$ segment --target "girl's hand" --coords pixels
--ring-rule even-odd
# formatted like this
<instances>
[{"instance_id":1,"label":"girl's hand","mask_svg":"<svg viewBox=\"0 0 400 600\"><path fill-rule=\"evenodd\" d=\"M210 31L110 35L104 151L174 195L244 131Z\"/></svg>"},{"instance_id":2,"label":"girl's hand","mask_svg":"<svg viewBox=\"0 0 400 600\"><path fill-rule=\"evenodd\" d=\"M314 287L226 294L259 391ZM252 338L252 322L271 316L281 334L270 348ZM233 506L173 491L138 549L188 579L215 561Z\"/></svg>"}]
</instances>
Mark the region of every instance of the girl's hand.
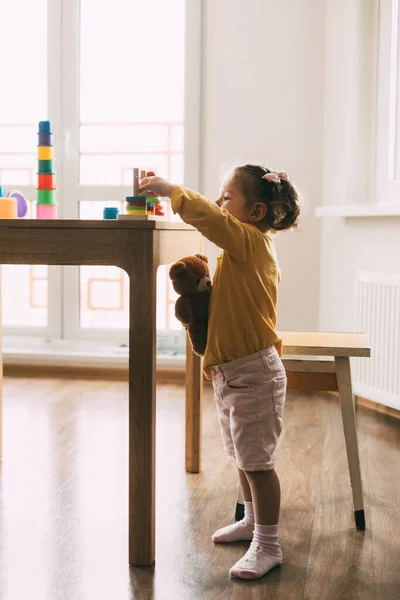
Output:
<instances>
[{"instance_id":1,"label":"girl's hand","mask_svg":"<svg viewBox=\"0 0 400 600\"><path fill-rule=\"evenodd\" d=\"M142 179L139 183L139 187L141 192L145 192L147 196L154 197L160 196L163 197L170 197L172 192L172 184L165 180L159 177L147 177Z\"/></svg>"}]
</instances>

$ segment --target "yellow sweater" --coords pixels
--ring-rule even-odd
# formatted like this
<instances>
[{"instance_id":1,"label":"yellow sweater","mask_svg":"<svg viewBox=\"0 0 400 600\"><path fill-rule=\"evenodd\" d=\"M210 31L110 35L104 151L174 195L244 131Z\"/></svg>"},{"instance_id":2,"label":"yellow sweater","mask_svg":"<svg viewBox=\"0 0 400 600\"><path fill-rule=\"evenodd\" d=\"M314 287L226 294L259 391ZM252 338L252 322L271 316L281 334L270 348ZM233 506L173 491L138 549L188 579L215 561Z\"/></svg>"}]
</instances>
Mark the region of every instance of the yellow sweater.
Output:
<instances>
[{"instance_id":1,"label":"yellow sweater","mask_svg":"<svg viewBox=\"0 0 400 600\"><path fill-rule=\"evenodd\" d=\"M273 241L254 226L242 223L225 210L221 210L216 204L187 188L174 186L171 197L173 211L181 216L183 221L193 226L208 239L224 250L218 260L212 289L208 330L208 340L204 358L204 369L206 376L210 376L208 367L255 353L274 344L281 354L281 341L275 330L276 320L277 286L281 278Z\"/></svg>"}]
</instances>

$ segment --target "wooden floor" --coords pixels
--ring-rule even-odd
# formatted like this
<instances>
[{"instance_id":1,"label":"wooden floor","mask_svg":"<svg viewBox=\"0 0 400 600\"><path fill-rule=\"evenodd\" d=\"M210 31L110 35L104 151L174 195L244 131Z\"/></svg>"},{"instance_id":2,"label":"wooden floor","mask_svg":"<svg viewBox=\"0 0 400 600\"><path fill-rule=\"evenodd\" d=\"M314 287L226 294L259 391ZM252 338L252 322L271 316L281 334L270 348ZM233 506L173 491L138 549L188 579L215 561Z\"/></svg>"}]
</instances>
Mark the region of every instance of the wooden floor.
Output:
<instances>
[{"instance_id":1,"label":"wooden floor","mask_svg":"<svg viewBox=\"0 0 400 600\"><path fill-rule=\"evenodd\" d=\"M222 452L218 425L210 389L205 389L203 473L197 476L184 473L184 387L158 386L157 473L157 556L155 568L128 569L127 561L127 383L113 382L25 379L6 379L4 399L4 455L1 471L0 504L0 600L125 600L130 599L151 600L248 600L324 600L392 600L400 598L400 423L388 417L359 409L358 418L366 507L367 530L364 534L354 529L349 481L337 399L327 394L295 394L288 397L285 415L285 430L280 447L278 466L283 492L281 531L284 565L257 583L230 582L228 568L241 556L247 545L213 546L210 537L215 528L231 521L237 489L234 465Z\"/></svg>"}]
</instances>

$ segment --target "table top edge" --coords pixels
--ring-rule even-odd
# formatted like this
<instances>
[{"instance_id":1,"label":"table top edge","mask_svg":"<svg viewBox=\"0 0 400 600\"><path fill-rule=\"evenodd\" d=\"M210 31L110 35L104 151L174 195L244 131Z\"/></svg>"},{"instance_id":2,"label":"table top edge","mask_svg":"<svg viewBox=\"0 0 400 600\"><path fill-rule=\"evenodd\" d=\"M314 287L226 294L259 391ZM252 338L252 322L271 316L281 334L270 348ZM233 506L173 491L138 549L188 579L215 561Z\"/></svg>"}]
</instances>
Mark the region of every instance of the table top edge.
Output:
<instances>
[{"instance_id":1,"label":"table top edge","mask_svg":"<svg viewBox=\"0 0 400 600\"><path fill-rule=\"evenodd\" d=\"M106 229L112 230L125 229L153 230L160 231L196 231L196 229L186 223L171 221L161 221L151 220L145 221L131 220L107 220L95 219L91 220L85 219L56 219L52 220L40 219L0 219L0 230L9 230L18 229L22 230L29 229Z\"/></svg>"}]
</instances>

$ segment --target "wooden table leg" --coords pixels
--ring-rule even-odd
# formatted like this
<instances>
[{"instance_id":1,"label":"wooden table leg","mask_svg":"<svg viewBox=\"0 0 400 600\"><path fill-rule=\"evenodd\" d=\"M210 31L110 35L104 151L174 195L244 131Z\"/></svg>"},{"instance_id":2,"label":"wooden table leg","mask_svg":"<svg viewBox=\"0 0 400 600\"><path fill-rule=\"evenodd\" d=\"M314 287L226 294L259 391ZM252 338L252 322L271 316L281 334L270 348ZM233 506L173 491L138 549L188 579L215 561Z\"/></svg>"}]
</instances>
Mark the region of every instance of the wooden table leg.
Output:
<instances>
[{"instance_id":1,"label":"wooden table leg","mask_svg":"<svg viewBox=\"0 0 400 600\"><path fill-rule=\"evenodd\" d=\"M203 380L202 367L202 359L194 353L188 336L187 335L186 350L186 431L185 454L185 466L187 471L193 473L199 473L201 466L201 442L202 400Z\"/></svg>"},{"instance_id":2,"label":"wooden table leg","mask_svg":"<svg viewBox=\"0 0 400 600\"><path fill-rule=\"evenodd\" d=\"M131 249L132 256L136 254L136 259L128 273L130 277L130 321L129 344L129 564L138 566L151 565L155 557L155 438L156 416L155 390L156 362L156 271L154 267L150 243L144 243L141 250L136 242L135 248Z\"/></svg>"},{"instance_id":3,"label":"wooden table leg","mask_svg":"<svg viewBox=\"0 0 400 600\"><path fill-rule=\"evenodd\" d=\"M352 390L350 364L350 359L347 357L335 357L336 372L340 402L343 424L347 455L353 496L356 529L365 530L365 519L363 501L362 482L361 477L357 434L356 425L354 400Z\"/></svg>"}]
</instances>

